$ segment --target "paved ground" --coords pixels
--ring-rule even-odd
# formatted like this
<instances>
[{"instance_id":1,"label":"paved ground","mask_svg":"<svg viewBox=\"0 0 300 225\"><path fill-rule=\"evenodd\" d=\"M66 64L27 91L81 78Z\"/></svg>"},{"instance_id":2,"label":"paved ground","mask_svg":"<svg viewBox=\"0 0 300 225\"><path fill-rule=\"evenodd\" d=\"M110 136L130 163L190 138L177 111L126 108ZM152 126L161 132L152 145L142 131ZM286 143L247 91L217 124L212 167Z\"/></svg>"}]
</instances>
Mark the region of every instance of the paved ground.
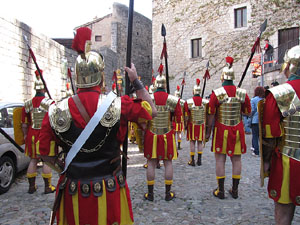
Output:
<instances>
[{"instance_id":1,"label":"paved ground","mask_svg":"<svg viewBox=\"0 0 300 225\"><path fill-rule=\"evenodd\" d=\"M139 153L136 145L130 144L129 152L128 183L131 190L131 196L135 220L135 224L144 225L159 224L163 225L180 224L187 224L191 225L200 224L237 224L241 225L252 224L274 224L273 207L273 201L267 197L266 187L261 188L259 184L259 158L252 156L250 150L242 157L243 163L242 178L240 183L239 194L239 199L233 199L226 191L226 198L222 200L216 198L212 195L212 191L216 186L214 157L210 150L210 143L206 146L203 156L203 166L192 167L187 165L189 158L189 144L183 139L183 150L179 151L179 159L174 162L174 182L173 189L177 196L172 202L165 202L164 197L165 188L164 185L164 168L156 169L155 199L153 203L143 200L143 194L147 191L145 174L146 170L142 167L145 162L143 155ZM0 195L0 225L33 225L37 224L41 225L49 223L50 211L54 198L54 194L43 195L43 181L41 177L39 168L39 175L37 179L38 189L37 193L31 195L27 193L28 184L24 173L20 174L8 193ZM231 164L229 159L226 163L226 172L225 189L228 190L231 185ZM300 224L300 206L296 210L293 224ZM251 140L251 135L247 135L247 144L249 150ZM53 179L55 184L58 178L56 174Z\"/></svg>"}]
</instances>

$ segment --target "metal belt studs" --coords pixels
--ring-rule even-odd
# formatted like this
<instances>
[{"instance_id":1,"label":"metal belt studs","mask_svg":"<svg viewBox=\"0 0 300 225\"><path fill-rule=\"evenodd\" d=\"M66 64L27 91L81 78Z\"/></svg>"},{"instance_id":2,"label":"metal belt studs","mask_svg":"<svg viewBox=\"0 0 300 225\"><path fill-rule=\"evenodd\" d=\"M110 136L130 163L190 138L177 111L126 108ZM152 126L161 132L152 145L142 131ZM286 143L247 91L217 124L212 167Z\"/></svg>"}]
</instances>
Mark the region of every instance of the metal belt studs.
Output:
<instances>
[{"instance_id":1,"label":"metal belt studs","mask_svg":"<svg viewBox=\"0 0 300 225\"><path fill-rule=\"evenodd\" d=\"M110 178L105 180L107 190L111 192L115 191L116 189L116 182L114 178Z\"/></svg>"},{"instance_id":2,"label":"metal belt studs","mask_svg":"<svg viewBox=\"0 0 300 225\"><path fill-rule=\"evenodd\" d=\"M270 192L271 197L273 197L273 198L277 197L277 193L273 188Z\"/></svg>"}]
</instances>

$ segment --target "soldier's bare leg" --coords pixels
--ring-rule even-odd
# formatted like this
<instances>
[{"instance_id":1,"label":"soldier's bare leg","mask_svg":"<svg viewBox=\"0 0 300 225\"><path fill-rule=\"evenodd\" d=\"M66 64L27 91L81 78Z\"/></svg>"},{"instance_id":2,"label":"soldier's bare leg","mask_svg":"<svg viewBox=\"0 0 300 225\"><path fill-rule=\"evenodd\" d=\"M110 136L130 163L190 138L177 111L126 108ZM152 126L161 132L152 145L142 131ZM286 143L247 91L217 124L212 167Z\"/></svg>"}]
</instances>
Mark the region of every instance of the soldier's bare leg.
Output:
<instances>
[{"instance_id":1,"label":"soldier's bare leg","mask_svg":"<svg viewBox=\"0 0 300 225\"><path fill-rule=\"evenodd\" d=\"M242 167L241 162L241 155L233 155L233 156L229 158L231 158L232 166L232 175L241 175L241 171Z\"/></svg>"},{"instance_id":2,"label":"soldier's bare leg","mask_svg":"<svg viewBox=\"0 0 300 225\"><path fill-rule=\"evenodd\" d=\"M31 159L27 170L27 173L35 173L37 171L37 167L38 159Z\"/></svg>"},{"instance_id":3,"label":"soldier's bare leg","mask_svg":"<svg viewBox=\"0 0 300 225\"><path fill-rule=\"evenodd\" d=\"M224 154L215 153L216 167L216 175L217 177L221 177L225 176L225 169L226 155Z\"/></svg>"},{"instance_id":4,"label":"soldier's bare leg","mask_svg":"<svg viewBox=\"0 0 300 225\"><path fill-rule=\"evenodd\" d=\"M165 183L166 189L165 196L165 200L168 201L172 200L175 196L175 193L171 191L171 187L173 182L173 169L172 160L163 160L165 169Z\"/></svg>"},{"instance_id":5,"label":"soldier's bare leg","mask_svg":"<svg viewBox=\"0 0 300 225\"><path fill-rule=\"evenodd\" d=\"M154 200L154 192L155 174L155 168L157 164L157 159L151 159L147 161L147 166L148 164L147 171L147 180L148 192L144 194L144 198L147 200L152 201Z\"/></svg>"},{"instance_id":6,"label":"soldier's bare leg","mask_svg":"<svg viewBox=\"0 0 300 225\"><path fill-rule=\"evenodd\" d=\"M238 189L239 183L241 176L241 171L242 167L241 162L241 155L234 155L231 157L232 167L232 187L229 191L229 192L233 198L237 199L238 197Z\"/></svg>"},{"instance_id":7,"label":"soldier's bare leg","mask_svg":"<svg viewBox=\"0 0 300 225\"><path fill-rule=\"evenodd\" d=\"M37 167L38 159L33 159L33 157L30 161L27 171L27 175L26 175L28 179L29 185L28 193L32 194L33 193L37 190L37 185L36 187L35 182L37 174Z\"/></svg>"},{"instance_id":8,"label":"soldier's bare leg","mask_svg":"<svg viewBox=\"0 0 300 225\"><path fill-rule=\"evenodd\" d=\"M155 168L157 164L157 159L151 159L147 161L148 166L147 169L147 180L150 181L154 180L155 178Z\"/></svg>"},{"instance_id":9,"label":"soldier's bare leg","mask_svg":"<svg viewBox=\"0 0 300 225\"><path fill-rule=\"evenodd\" d=\"M190 140L190 155L191 159L188 163L188 165L193 166L195 166L195 159L194 161L195 153L195 145L196 141Z\"/></svg>"},{"instance_id":10,"label":"soldier's bare leg","mask_svg":"<svg viewBox=\"0 0 300 225\"><path fill-rule=\"evenodd\" d=\"M178 150L181 150L181 145L180 147L181 143L181 131L177 131L176 133L178 145Z\"/></svg>"},{"instance_id":11,"label":"soldier's bare leg","mask_svg":"<svg viewBox=\"0 0 300 225\"><path fill-rule=\"evenodd\" d=\"M288 225L292 224L292 222L295 210L295 205L293 204L283 204L276 202L275 203L275 219L276 225Z\"/></svg>"}]
</instances>

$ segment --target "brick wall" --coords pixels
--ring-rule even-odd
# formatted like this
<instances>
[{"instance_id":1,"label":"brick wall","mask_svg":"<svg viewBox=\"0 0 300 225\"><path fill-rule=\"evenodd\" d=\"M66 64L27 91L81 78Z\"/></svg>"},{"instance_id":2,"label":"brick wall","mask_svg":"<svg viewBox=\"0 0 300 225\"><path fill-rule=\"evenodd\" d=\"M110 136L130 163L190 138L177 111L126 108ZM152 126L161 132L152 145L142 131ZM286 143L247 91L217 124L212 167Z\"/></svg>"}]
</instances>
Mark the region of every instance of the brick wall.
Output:
<instances>
[{"instance_id":1,"label":"brick wall","mask_svg":"<svg viewBox=\"0 0 300 225\"><path fill-rule=\"evenodd\" d=\"M33 97L35 93L33 89L33 83L35 79L34 73L36 68L32 59L28 62L29 52L25 42L24 43L23 35L27 36L30 45L36 57L37 62L39 66L43 71L44 78L47 84L50 93L53 99L57 100L61 98L62 94L61 90L66 88L66 67L74 67L74 63L77 56L77 53L64 47L51 39L42 34L39 33L27 25L17 20L9 19L0 17L0 52L1 77L0 88L0 101L13 101L22 102Z\"/></svg>"}]
</instances>

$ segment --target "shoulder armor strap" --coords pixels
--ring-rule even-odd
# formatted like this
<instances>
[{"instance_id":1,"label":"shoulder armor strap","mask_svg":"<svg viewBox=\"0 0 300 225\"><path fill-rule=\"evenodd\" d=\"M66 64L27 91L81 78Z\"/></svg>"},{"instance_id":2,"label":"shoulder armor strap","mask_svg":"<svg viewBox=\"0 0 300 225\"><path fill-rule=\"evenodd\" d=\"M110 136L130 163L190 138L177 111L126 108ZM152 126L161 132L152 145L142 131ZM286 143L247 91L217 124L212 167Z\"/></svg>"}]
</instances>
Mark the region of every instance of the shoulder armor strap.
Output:
<instances>
[{"instance_id":1,"label":"shoulder armor strap","mask_svg":"<svg viewBox=\"0 0 300 225\"><path fill-rule=\"evenodd\" d=\"M169 94L167 100L166 105L171 109L169 110L174 111L175 108L178 102L179 98L175 96Z\"/></svg>"},{"instance_id":2,"label":"shoulder armor strap","mask_svg":"<svg viewBox=\"0 0 300 225\"><path fill-rule=\"evenodd\" d=\"M24 104L25 112L28 113L31 111L32 111L33 107L32 99L30 100L28 100L24 102Z\"/></svg>"},{"instance_id":3,"label":"shoulder armor strap","mask_svg":"<svg viewBox=\"0 0 300 225\"><path fill-rule=\"evenodd\" d=\"M65 99L55 104L50 105L48 115L49 113L49 118L51 127L56 131L60 133L63 132L67 131L70 127L72 119L71 112L70 114L68 103L68 98Z\"/></svg>"},{"instance_id":4,"label":"shoulder armor strap","mask_svg":"<svg viewBox=\"0 0 300 225\"><path fill-rule=\"evenodd\" d=\"M121 111L121 98L119 97L117 97L112 103L109 107L104 115L100 121L101 125L105 127L111 127L115 125L120 119ZM99 95L99 99L100 101L100 97ZM98 106L99 108L99 103Z\"/></svg>"},{"instance_id":5,"label":"shoulder armor strap","mask_svg":"<svg viewBox=\"0 0 300 225\"><path fill-rule=\"evenodd\" d=\"M219 102L221 103L227 100L225 99L228 99L228 96L226 91L224 87L221 87L215 90L214 91L215 94Z\"/></svg>"},{"instance_id":6,"label":"shoulder armor strap","mask_svg":"<svg viewBox=\"0 0 300 225\"><path fill-rule=\"evenodd\" d=\"M236 97L240 102L244 103L245 101L246 94L246 90L245 89L237 88L236 91Z\"/></svg>"},{"instance_id":7,"label":"shoulder armor strap","mask_svg":"<svg viewBox=\"0 0 300 225\"><path fill-rule=\"evenodd\" d=\"M48 111L51 104L55 102L53 100L48 98L44 98L41 102L39 107L42 111L46 112Z\"/></svg>"},{"instance_id":8,"label":"shoulder armor strap","mask_svg":"<svg viewBox=\"0 0 300 225\"><path fill-rule=\"evenodd\" d=\"M273 95L276 101L278 107L281 112L283 117L286 117L290 115L293 115L295 112L300 111L300 101L295 91L291 85L287 83L286 83L279 85L269 89L269 90Z\"/></svg>"}]
</instances>

